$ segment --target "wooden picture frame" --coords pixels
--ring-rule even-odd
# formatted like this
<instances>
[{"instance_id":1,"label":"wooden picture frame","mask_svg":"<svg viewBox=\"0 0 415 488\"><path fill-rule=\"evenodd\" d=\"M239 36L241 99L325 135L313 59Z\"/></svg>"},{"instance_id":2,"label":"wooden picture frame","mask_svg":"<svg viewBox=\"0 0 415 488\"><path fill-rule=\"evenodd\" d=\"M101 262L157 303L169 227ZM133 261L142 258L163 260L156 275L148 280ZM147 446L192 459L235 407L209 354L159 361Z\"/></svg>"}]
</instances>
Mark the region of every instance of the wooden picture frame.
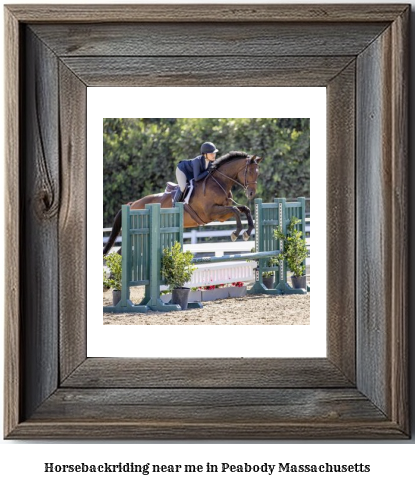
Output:
<instances>
[{"instance_id":1,"label":"wooden picture frame","mask_svg":"<svg viewBox=\"0 0 415 488\"><path fill-rule=\"evenodd\" d=\"M5 438L10 439L312 439L408 439L409 434L407 326L408 276L407 170L408 154L408 5L362 5L140 5L12 5L5 8L6 36L6 153L7 186L6 199L7 262L5 406ZM86 86L212 86L326 86L328 139L327 248L327 358L315 359L201 359L90 358L86 357L86 266L82 258L86 253Z\"/></svg>"}]
</instances>

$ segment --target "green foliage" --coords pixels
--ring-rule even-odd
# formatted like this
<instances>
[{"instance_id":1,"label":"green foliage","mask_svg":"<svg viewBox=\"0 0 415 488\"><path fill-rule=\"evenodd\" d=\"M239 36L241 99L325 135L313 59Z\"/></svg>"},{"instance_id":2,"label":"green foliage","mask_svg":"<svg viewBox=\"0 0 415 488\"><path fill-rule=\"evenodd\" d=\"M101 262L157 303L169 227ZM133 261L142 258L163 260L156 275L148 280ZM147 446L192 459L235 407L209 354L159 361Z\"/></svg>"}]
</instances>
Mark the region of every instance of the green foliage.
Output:
<instances>
[{"instance_id":1,"label":"green foliage","mask_svg":"<svg viewBox=\"0 0 415 488\"><path fill-rule=\"evenodd\" d=\"M274 237L284 242L284 250L280 253L279 258L280 261L285 259L290 270L293 272L294 276L303 276L305 272L305 266L304 261L308 255L308 251L306 246L306 242L301 231L296 228L296 224L301 223L299 219L293 216L288 226L286 235L285 236L280 227L274 230Z\"/></svg>"},{"instance_id":2,"label":"green foliage","mask_svg":"<svg viewBox=\"0 0 415 488\"><path fill-rule=\"evenodd\" d=\"M266 265L268 267L272 267L276 265L279 261L278 258L274 257L272 257L268 259ZM265 271L267 272L263 272L262 275L264 277L271 277L275 275L275 271Z\"/></svg>"},{"instance_id":3,"label":"green foliage","mask_svg":"<svg viewBox=\"0 0 415 488\"><path fill-rule=\"evenodd\" d=\"M309 119L246 118L120 119L104 119L103 128L104 177L104 226L111 226L114 218L122 204L133 201L150 194L164 191L166 181L175 181L175 171L179 160L197 157L202 142L209 140L215 143L219 150L218 156L237 150L257 155L262 157L258 182L257 196L271 202L274 197L295 197L299 195L309 196L310 158ZM234 190L235 201L246 202L246 197L239 187Z\"/></svg>"},{"instance_id":4,"label":"green foliage","mask_svg":"<svg viewBox=\"0 0 415 488\"><path fill-rule=\"evenodd\" d=\"M183 287L185 283L189 281L196 267L191 264L194 255L189 251L182 251L180 243L176 242L172 248L164 248L161 263L161 272L164 279L170 290Z\"/></svg>"},{"instance_id":5,"label":"green foliage","mask_svg":"<svg viewBox=\"0 0 415 488\"><path fill-rule=\"evenodd\" d=\"M104 269L103 273L103 284L106 288L110 288L114 290L121 290L122 278L122 256L115 252L113 252L104 257L106 264L110 271L110 277L108 278Z\"/></svg>"}]
</instances>

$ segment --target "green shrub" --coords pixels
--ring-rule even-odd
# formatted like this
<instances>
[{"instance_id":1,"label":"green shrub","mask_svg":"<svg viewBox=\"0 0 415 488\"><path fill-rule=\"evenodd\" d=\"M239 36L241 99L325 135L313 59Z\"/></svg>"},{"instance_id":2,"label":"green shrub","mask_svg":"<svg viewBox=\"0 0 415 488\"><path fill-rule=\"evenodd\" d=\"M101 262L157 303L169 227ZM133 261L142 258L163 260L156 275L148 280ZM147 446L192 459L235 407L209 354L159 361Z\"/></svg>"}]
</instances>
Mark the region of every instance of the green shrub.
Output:
<instances>
[{"instance_id":1,"label":"green shrub","mask_svg":"<svg viewBox=\"0 0 415 488\"><path fill-rule=\"evenodd\" d=\"M268 259L266 265L267 267L271 267L275 266L278 262L278 258L276 258L272 257ZM263 272L262 275L264 277L272 277L275 275L275 271L265 271L267 272Z\"/></svg>"},{"instance_id":2,"label":"green shrub","mask_svg":"<svg viewBox=\"0 0 415 488\"><path fill-rule=\"evenodd\" d=\"M170 290L183 287L185 283L189 281L196 267L191 264L194 255L189 251L182 251L180 243L176 242L172 248L163 248L163 254L161 264L161 272L164 279Z\"/></svg>"},{"instance_id":3,"label":"green shrub","mask_svg":"<svg viewBox=\"0 0 415 488\"><path fill-rule=\"evenodd\" d=\"M304 261L308 255L308 251L306 246L306 242L301 231L296 228L296 225L301 221L293 215L287 229L287 235L284 235L280 227L274 231L274 237L284 242L284 249L277 258L281 261L285 259L290 270L293 272L294 276L303 276L305 272L305 266Z\"/></svg>"},{"instance_id":4,"label":"green shrub","mask_svg":"<svg viewBox=\"0 0 415 488\"><path fill-rule=\"evenodd\" d=\"M122 278L122 256L115 252L113 252L104 257L106 264L110 271L110 275L108 278L104 269L103 274L103 284L106 288L110 288L114 290L121 290Z\"/></svg>"}]
</instances>

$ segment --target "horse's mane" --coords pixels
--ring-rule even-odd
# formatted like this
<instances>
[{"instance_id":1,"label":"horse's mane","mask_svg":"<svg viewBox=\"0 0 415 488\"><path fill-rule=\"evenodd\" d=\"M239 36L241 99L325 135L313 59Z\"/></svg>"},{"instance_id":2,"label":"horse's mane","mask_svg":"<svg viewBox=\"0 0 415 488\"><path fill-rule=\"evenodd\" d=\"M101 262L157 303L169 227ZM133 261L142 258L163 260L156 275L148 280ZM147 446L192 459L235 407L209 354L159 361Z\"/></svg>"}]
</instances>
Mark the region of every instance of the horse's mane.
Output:
<instances>
[{"instance_id":1,"label":"horse's mane","mask_svg":"<svg viewBox=\"0 0 415 488\"><path fill-rule=\"evenodd\" d=\"M226 154L222 156L215 161L214 166L217 168L221 166L234 159L247 158L248 154L244 152L238 151L233 151L231 152Z\"/></svg>"}]
</instances>

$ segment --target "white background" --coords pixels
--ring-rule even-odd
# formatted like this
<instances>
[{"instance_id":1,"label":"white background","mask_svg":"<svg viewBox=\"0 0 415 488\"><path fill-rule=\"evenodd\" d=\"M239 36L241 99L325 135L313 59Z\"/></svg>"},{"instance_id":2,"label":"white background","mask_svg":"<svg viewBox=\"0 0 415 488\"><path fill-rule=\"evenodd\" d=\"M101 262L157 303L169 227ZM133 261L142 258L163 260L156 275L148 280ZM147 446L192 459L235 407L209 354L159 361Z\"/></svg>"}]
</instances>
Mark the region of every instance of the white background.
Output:
<instances>
[{"instance_id":1,"label":"white background","mask_svg":"<svg viewBox=\"0 0 415 488\"><path fill-rule=\"evenodd\" d=\"M325 190L326 128L325 124L326 108L326 91L324 87L301 88L287 87L282 88L270 87L261 88L245 87L169 87L87 88L88 170L87 181L88 203L87 233L88 319L88 356L95 357L326 357L325 299L326 253ZM103 201L102 118L169 117L198 117L200 99L216 101L211 108L204 109L204 117L239 118L269 117L290 118L310 118L311 138L311 208L314 237L311 242L313 282L312 286L317 292L311 294L311 323L291 325L229 325L205 326L194 324L145 326L133 325L102 325L102 255L96 252L102 245L102 207L100 214L93 202ZM234 148L223 148L221 155ZM240 148L249 151L254 148ZM153 100L158 100L156 108Z\"/></svg>"},{"instance_id":2,"label":"white background","mask_svg":"<svg viewBox=\"0 0 415 488\"><path fill-rule=\"evenodd\" d=\"M226 443L193 443L187 442L151 443L37 442L0 441L0 482L18 485L72 487L76 484L86 487L88 483L98 483L102 486L111 486L122 483L124 487L149 486L160 486L166 483L183 486L212 486L212 481L220 486L237 483L242 486L272 486L279 484L283 486L315 484L321 487L333 487L368 486L375 483L382 486L405 484L411 486L414 482L413 462L415 453L414 441L404 442L350 442L316 443L300 442ZM107 474L103 475L65 475L43 474L43 462L53 462L63 464L82 462L111 462L160 463L197 464L230 462L237 463L266 463L275 464L279 462L304 463L356 463L371 464L371 472L367 474L278 474L270 475L208 474L177 474L152 476ZM414 207L414 177L412 172L410 176L411 193L411 208ZM411 93L414 86L414 41L412 40L412 78ZM411 216L410 242L414 242L414 217ZM4 279L1 279L0 304L4 305ZM414 127L414 102L411 100L411 122ZM0 198L0 216L3 217L4 200ZM415 351L414 336L411 340L411 352ZM414 303L415 297L411 288L410 302ZM331 0L319 3L344 3ZM410 276L415 276L412 261ZM364 3L388 3L367 0ZM0 250L4 250L4 239L0 243ZM411 310L411 327L413 327L413 314ZM294 3L313 3L302 0ZM0 353L3 354L3 344L0 344ZM0 136L4 145L3 129ZM109 3L104 0L92 3ZM246 3L241 0L234 2L227 3ZM414 406L412 406L412 417L414 418ZM20 3L11 0L6 3ZM412 14L412 27L415 18ZM162 3L174 3L166 0ZM412 405L415 401L412 393ZM5 232L0 232L1 239ZM412 0L412 9L415 4Z\"/></svg>"}]
</instances>

